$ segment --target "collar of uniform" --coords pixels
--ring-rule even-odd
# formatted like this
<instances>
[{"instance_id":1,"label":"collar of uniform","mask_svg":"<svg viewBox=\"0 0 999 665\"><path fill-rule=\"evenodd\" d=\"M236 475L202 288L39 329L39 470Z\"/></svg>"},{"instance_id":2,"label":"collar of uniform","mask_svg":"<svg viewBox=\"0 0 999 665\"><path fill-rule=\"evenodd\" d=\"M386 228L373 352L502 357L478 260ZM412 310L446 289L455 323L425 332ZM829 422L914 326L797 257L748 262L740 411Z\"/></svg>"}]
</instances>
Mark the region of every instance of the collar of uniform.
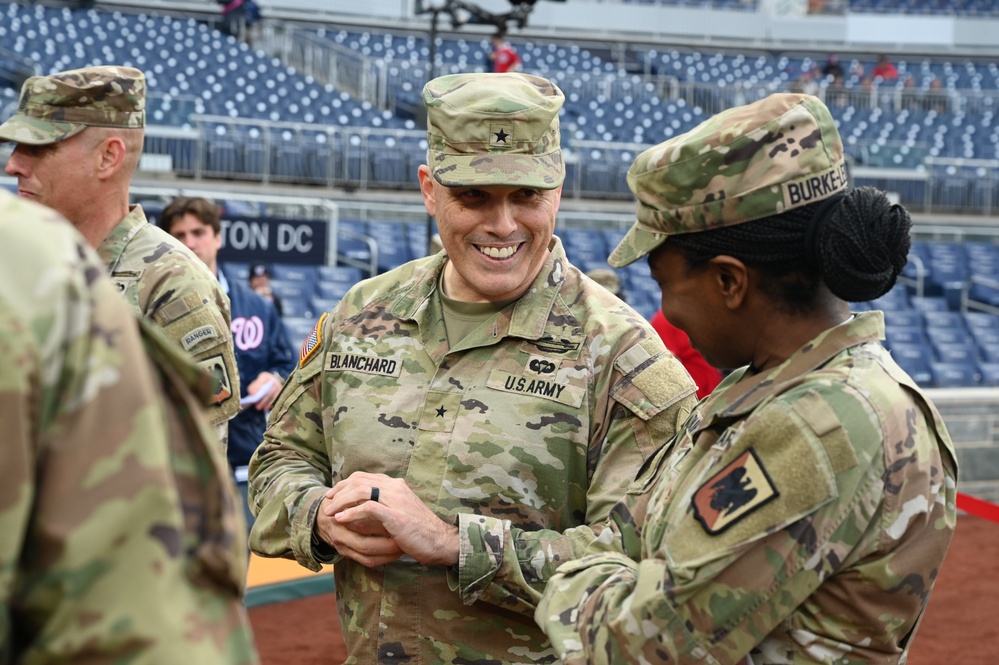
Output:
<instances>
[{"instance_id":1,"label":"collar of uniform","mask_svg":"<svg viewBox=\"0 0 999 665\"><path fill-rule=\"evenodd\" d=\"M546 331L550 310L565 281L568 265L563 246L557 237L553 237L549 245L549 254L544 265L527 292L516 302L507 334L530 339L539 339ZM439 280L447 260L445 255L435 255L427 259L427 264L416 269L410 287L401 291L390 308L393 314L405 320L415 320L419 311L427 306L427 299L436 291Z\"/></svg>"},{"instance_id":2,"label":"collar of uniform","mask_svg":"<svg viewBox=\"0 0 999 665\"><path fill-rule=\"evenodd\" d=\"M847 321L825 331L796 352L782 364L767 371L750 376L746 368L739 369L707 398L702 408L702 417L698 430L707 429L715 418L730 418L743 416L753 410L766 398L782 392L808 373L815 370L843 351L862 343L884 339L885 335L883 312L878 311L859 313Z\"/></svg>"},{"instance_id":3,"label":"collar of uniform","mask_svg":"<svg viewBox=\"0 0 999 665\"><path fill-rule=\"evenodd\" d=\"M109 273L113 272L125 248L134 236L148 223L141 205L130 206L129 212L111 231L102 242L97 251L102 262L107 268Z\"/></svg>"},{"instance_id":4,"label":"collar of uniform","mask_svg":"<svg viewBox=\"0 0 999 665\"><path fill-rule=\"evenodd\" d=\"M530 287L515 304L509 327L509 335L534 340L550 332L550 312L565 280L569 264L561 241L557 236L553 236L549 244L549 254L541 270Z\"/></svg>"}]
</instances>

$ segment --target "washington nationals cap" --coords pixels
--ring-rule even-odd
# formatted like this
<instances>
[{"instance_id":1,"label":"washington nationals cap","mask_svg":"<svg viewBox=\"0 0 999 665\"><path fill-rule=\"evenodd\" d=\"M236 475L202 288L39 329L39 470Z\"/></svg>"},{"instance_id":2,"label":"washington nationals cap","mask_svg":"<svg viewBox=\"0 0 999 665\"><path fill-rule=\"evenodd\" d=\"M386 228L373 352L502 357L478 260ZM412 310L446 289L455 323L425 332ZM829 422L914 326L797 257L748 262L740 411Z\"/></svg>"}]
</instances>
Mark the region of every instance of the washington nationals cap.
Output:
<instances>
[{"instance_id":1,"label":"washington nationals cap","mask_svg":"<svg viewBox=\"0 0 999 665\"><path fill-rule=\"evenodd\" d=\"M96 66L87 68L61 72L47 76L34 76L27 79L23 85L16 113L0 126L0 140L35 145L45 145L58 142L73 136L89 126L128 128L142 128L145 124L146 83L143 73L131 67L111 66Z\"/></svg>"},{"instance_id":2,"label":"washington nationals cap","mask_svg":"<svg viewBox=\"0 0 999 665\"><path fill-rule=\"evenodd\" d=\"M800 94L774 94L760 101L721 112L689 131L648 149L637 157L627 173L627 184L638 200L635 223L607 260L612 267L623 267L650 253L671 235L706 231L763 218L834 196L848 187L842 142L828 108L816 97Z\"/></svg>"},{"instance_id":3,"label":"washington nationals cap","mask_svg":"<svg viewBox=\"0 0 999 665\"><path fill-rule=\"evenodd\" d=\"M563 183L565 172L560 144L559 113L565 99L561 90L547 79L522 73L472 73L441 76L428 82L422 91L428 120L428 165L434 178L444 186L497 185L521 186L540 189L555 189Z\"/></svg>"}]
</instances>

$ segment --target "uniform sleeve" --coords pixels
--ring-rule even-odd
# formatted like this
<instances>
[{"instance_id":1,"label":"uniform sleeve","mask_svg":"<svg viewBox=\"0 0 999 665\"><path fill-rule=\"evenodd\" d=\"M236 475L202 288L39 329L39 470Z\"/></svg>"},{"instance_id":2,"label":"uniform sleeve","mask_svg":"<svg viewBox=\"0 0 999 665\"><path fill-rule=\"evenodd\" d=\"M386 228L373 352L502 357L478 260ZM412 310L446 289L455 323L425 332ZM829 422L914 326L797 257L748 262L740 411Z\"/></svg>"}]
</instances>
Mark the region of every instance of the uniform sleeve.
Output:
<instances>
[{"instance_id":1,"label":"uniform sleeve","mask_svg":"<svg viewBox=\"0 0 999 665\"><path fill-rule=\"evenodd\" d=\"M183 269L181 264L178 269L167 272L159 280L144 287L151 289L145 300L148 304L144 314L156 322L159 327L185 351L191 355L202 369L215 377L217 389L210 400L208 417L223 439L223 452L227 438L227 421L239 412L240 386L231 331L231 314L229 300L218 282L204 270Z\"/></svg>"},{"instance_id":2,"label":"uniform sleeve","mask_svg":"<svg viewBox=\"0 0 999 665\"><path fill-rule=\"evenodd\" d=\"M37 395L40 363L37 350L27 336L15 330L20 323L8 318L0 308L0 422L3 428L3 443L0 447L0 468L4 477L0 487L0 553L0 646L0 659L7 661L6 645L13 644L13 613L17 580L16 574L28 527L36 491L35 470L37 450L33 442L32 407L29 400ZM11 362L18 357L19 363Z\"/></svg>"},{"instance_id":3,"label":"uniform sleeve","mask_svg":"<svg viewBox=\"0 0 999 665\"><path fill-rule=\"evenodd\" d=\"M192 546L185 528L185 518L212 520L209 510L185 516L180 508L167 436L173 431L164 417L157 384L144 351L133 316L95 262L60 283L60 289L31 294L46 307L13 335L0 302L0 415L5 439L0 451L4 480L0 485L0 624L0 660L46 664L99 660L103 662L177 662L256 663L237 587L208 582L209 571L190 564ZM56 270L50 270L37 288L51 287Z\"/></svg>"},{"instance_id":4,"label":"uniform sleeve","mask_svg":"<svg viewBox=\"0 0 999 665\"><path fill-rule=\"evenodd\" d=\"M593 420L605 424L592 433L587 465L591 472L585 505L579 507L581 525L562 532L547 530L529 530L513 526L510 521L481 515L460 514L458 523L461 542L457 585L464 602L488 602L531 615L545 583L561 563L579 557L599 535L612 509L623 496L647 458L666 441L672 438L695 404L694 387L687 373L672 354L663 351L660 340L636 346L618 358L614 371L596 381L593 393L610 397L599 403L602 413Z\"/></svg>"},{"instance_id":5,"label":"uniform sleeve","mask_svg":"<svg viewBox=\"0 0 999 665\"><path fill-rule=\"evenodd\" d=\"M924 540L943 520L946 484L927 467L914 473L911 464L886 470L877 421L859 407L851 413L802 409L799 404L771 404L730 438L718 443L683 474L693 480L673 487L664 474L651 494L649 518L644 531L641 557L613 552L599 553L562 565L547 587L534 617L566 664L662 662L736 664L780 626L805 652L826 654L838 663L856 649L849 619L840 634L817 620L823 606L837 606L847 594L853 619L866 629L884 624L882 633L890 636L889 644L868 644L874 653L888 654L912 628L926 597L898 589L913 586L916 578L906 572L910 545ZM921 514L911 504L894 506L884 487L896 473L899 483L922 487L922 503L938 507ZM810 597L833 575L845 576L825 602ZM850 436L859 436L874 443L854 447ZM841 406L851 399L840 394L836 401ZM815 604L810 610L798 611L807 601ZM668 497L682 497L672 506Z\"/></svg>"},{"instance_id":6,"label":"uniform sleeve","mask_svg":"<svg viewBox=\"0 0 999 665\"><path fill-rule=\"evenodd\" d=\"M248 468L248 498L251 511L256 516L249 537L250 550L262 556L289 558L314 571L320 571L322 563L329 563L317 557L312 548L312 531L318 506L332 482L328 451L325 440L320 394L320 384L324 352L322 341L328 335L323 328L325 314L304 344L301 356L309 356L287 379L272 409L262 443L251 458Z\"/></svg>"}]
</instances>

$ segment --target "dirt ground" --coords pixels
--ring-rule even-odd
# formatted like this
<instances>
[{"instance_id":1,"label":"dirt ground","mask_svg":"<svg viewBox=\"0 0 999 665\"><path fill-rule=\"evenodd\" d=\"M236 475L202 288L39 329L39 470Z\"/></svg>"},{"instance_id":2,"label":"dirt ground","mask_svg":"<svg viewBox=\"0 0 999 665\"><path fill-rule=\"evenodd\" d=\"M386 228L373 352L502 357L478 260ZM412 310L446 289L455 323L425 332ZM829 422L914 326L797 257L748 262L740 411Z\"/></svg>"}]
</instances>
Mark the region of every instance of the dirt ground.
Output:
<instances>
[{"instance_id":1,"label":"dirt ground","mask_svg":"<svg viewBox=\"0 0 999 665\"><path fill-rule=\"evenodd\" d=\"M992 665L999 660L999 625L994 616L999 596L999 524L963 514L959 519L953 543L942 568L927 611L911 648L907 665ZM332 593L292 601L262 606L249 610L263 665L339 665L345 657Z\"/></svg>"}]
</instances>

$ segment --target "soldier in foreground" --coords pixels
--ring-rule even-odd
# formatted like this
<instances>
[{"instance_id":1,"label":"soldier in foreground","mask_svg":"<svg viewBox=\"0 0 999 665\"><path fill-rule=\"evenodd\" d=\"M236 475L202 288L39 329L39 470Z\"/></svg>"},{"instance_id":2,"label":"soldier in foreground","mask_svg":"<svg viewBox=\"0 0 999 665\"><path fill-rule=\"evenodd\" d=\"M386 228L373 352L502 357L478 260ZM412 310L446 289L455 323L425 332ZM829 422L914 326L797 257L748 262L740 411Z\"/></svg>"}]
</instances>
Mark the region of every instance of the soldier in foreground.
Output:
<instances>
[{"instance_id":1,"label":"soldier in foreground","mask_svg":"<svg viewBox=\"0 0 999 665\"><path fill-rule=\"evenodd\" d=\"M565 663L700 663L765 665L903 663L955 528L956 461L951 441L937 410L883 348L884 325L882 312L851 314L848 303L874 299L891 289L906 262L911 221L907 212L874 188L847 189L842 143L827 108L814 96L781 94L721 113L687 133L643 152L630 168L627 182L638 199L637 222L608 260L620 268L647 255L653 276L661 286L663 312L715 366L735 370L696 408L679 437L661 450L613 513L612 526L583 558L563 565L549 583L535 615Z\"/></svg>"},{"instance_id":2,"label":"soldier in foreground","mask_svg":"<svg viewBox=\"0 0 999 665\"><path fill-rule=\"evenodd\" d=\"M98 662L203 665L256 663L257 659L241 598L245 575L244 526L224 459L204 414L203 399L211 389L210 380L159 331L136 318L119 296L82 236L50 210L0 191L0 432L0 531L0 664Z\"/></svg>"},{"instance_id":3,"label":"soldier in foreground","mask_svg":"<svg viewBox=\"0 0 999 665\"><path fill-rule=\"evenodd\" d=\"M239 409L239 386L231 335L229 302L218 282L199 259L173 237L147 222L141 206L129 206L129 183L142 153L145 121L145 78L141 71L128 67L100 66L29 78L23 85L17 112L0 127L0 140L17 143L4 170L18 179L18 195L48 205L68 219L97 251L115 285L138 314L151 320L217 378L218 391L211 397L210 417L225 447L227 422Z\"/></svg>"},{"instance_id":4,"label":"soldier in foreground","mask_svg":"<svg viewBox=\"0 0 999 665\"><path fill-rule=\"evenodd\" d=\"M556 655L531 617L543 583L560 562L572 557L595 535L588 526L602 523L649 453L674 433L695 402L693 382L644 319L569 263L553 231L564 175L558 119L563 93L546 79L518 73L441 76L424 86L428 117L428 163L418 173L427 213L435 216L445 250L357 284L332 312L323 315L303 347L300 362L275 403L265 438L250 462L250 503L256 517L249 544L260 555L292 558L313 570L333 562L338 608L350 663L554 663Z\"/></svg>"}]
</instances>

